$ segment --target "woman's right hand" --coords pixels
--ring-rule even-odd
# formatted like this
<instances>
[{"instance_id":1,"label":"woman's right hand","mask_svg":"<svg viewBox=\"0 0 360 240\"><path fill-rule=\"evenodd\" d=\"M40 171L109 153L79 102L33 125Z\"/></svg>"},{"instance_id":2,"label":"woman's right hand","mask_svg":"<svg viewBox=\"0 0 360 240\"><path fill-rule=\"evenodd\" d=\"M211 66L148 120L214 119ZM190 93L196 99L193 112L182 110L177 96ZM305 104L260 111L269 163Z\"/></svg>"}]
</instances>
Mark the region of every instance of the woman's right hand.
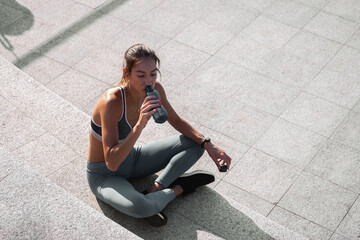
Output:
<instances>
[{"instance_id":1,"label":"woman's right hand","mask_svg":"<svg viewBox=\"0 0 360 240\"><path fill-rule=\"evenodd\" d=\"M157 111L157 107L161 106L162 105L161 100L157 100L157 97L155 96L149 96L145 98L143 104L141 105L139 117L138 121L136 125L137 125L143 128L145 127L147 123L155 112Z\"/></svg>"}]
</instances>

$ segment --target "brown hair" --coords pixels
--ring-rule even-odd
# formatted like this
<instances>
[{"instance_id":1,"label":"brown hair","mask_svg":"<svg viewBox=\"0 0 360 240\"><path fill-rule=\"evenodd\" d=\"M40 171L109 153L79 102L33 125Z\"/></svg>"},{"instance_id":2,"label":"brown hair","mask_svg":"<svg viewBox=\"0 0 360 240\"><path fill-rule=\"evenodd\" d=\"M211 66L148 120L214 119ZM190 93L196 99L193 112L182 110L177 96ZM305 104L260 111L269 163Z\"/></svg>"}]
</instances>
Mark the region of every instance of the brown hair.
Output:
<instances>
[{"instance_id":1,"label":"brown hair","mask_svg":"<svg viewBox=\"0 0 360 240\"><path fill-rule=\"evenodd\" d=\"M149 57L155 60L157 66L160 67L160 61L156 54L154 50L143 44L135 44L126 50L123 61L123 68L125 68L127 74L130 74L132 69L135 64L145 58ZM119 84L121 86L127 85L128 84L126 78L125 80L125 76L124 71L121 80ZM158 70L159 74L161 75L160 71Z\"/></svg>"}]
</instances>

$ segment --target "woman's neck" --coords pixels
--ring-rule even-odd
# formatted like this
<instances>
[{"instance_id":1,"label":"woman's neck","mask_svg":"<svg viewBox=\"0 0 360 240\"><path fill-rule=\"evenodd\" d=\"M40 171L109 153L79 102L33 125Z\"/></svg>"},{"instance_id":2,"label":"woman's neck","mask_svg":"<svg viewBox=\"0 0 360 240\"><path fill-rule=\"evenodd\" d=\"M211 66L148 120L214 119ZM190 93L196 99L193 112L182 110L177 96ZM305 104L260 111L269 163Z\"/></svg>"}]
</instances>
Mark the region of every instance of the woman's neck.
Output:
<instances>
[{"instance_id":1,"label":"woman's neck","mask_svg":"<svg viewBox=\"0 0 360 240\"><path fill-rule=\"evenodd\" d=\"M127 86L124 86L125 91L128 98L128 101L134 104L139 108L141 107L141 105L145 98L142 94L134 90L130 85L125 85Z\"/></svg>"}]
</instances>

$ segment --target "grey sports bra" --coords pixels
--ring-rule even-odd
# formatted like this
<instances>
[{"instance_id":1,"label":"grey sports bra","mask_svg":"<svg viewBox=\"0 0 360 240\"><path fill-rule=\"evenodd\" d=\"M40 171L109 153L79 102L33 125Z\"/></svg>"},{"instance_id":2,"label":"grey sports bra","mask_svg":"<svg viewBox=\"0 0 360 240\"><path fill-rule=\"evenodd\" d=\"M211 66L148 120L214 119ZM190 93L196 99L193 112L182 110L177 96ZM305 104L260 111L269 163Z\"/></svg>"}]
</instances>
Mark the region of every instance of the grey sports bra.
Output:
<instances>
[{"instance_id":1,"label":"grey sports bra","mask_svg":"<svg viewBox=\"0 0 360 240\"><path fill-rule=\"evenodd\" d=\"M121 90L123 106L122 116L118 122L118 130L119 142L120 142L127 137L127 136L132 129L132 128L127 120L126 115L126 99L124 89L121 87L118 88ZM91 134L97 139L101 141L102 141L102 130L101 126L95 123L92 117L91 119Z\"/></svg>"}]
</instances>

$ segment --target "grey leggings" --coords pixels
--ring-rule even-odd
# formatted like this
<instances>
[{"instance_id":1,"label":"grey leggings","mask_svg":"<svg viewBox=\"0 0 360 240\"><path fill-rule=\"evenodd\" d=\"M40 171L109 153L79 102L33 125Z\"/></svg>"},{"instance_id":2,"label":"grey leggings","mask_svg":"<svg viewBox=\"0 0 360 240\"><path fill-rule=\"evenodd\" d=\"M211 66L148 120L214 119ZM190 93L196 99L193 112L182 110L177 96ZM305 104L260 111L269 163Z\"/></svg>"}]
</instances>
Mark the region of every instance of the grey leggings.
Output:
<instances>
[{"instance_id":1,"label":"grey leggings","mask_svg":"<svg viewBox=\"0 0 360 240\"><path fill-rule=\"evenodd\" d=\"M153 143L144 146L134 147L115 173L106 168L105 162L94 163L88 162L87 167L87 177L90 188L97 198L107 203L119 211L128 215L138 218L142 218L151 216L163 210L169 202L175 198L175 194L172 190L167 188L172 182L196 163L199 158L203 155L204 151L197 143L182 135L169 138ZM158 177L156 181L166 188L164 190L144 195L134 189L132 185L128 182L129 179L145 177L156 173L164 169Z\"/></svg>"}]
</instances>

